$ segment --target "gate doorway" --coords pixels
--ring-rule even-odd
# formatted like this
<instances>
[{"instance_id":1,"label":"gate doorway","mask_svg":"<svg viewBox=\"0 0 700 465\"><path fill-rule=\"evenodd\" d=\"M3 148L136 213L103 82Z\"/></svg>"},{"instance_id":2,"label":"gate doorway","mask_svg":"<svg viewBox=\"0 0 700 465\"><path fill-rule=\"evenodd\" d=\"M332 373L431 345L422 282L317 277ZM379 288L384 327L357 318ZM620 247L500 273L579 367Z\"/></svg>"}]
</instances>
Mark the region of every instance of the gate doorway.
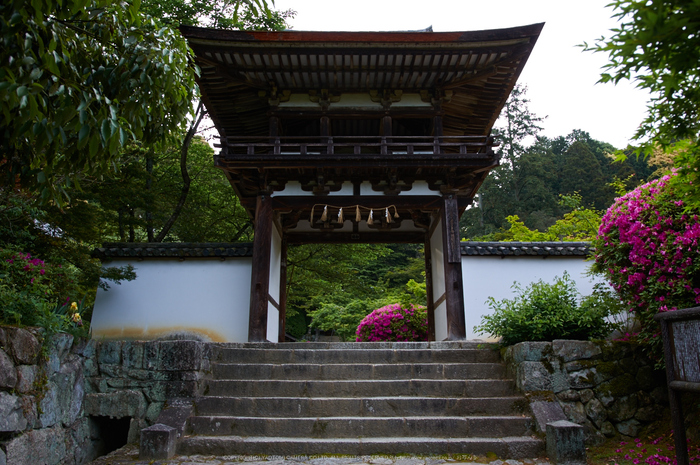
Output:
<instances>
[{"instance_id":1,"label":"gate doorway","mask_svg":"<svg viewBox=\"0 0 700 465\"><path fill-rule=\"evenodd\" d=\"M361 320L374 309L398 303L426 308L425 262L422 244L403 244L305 244L288 246L287 263L287 300L285 326L287 340L319 341L319 337L332 337L334 341L355 342L357 327ZM427 325L420 340L428 340Z\"/></svg>"}]
</instances>

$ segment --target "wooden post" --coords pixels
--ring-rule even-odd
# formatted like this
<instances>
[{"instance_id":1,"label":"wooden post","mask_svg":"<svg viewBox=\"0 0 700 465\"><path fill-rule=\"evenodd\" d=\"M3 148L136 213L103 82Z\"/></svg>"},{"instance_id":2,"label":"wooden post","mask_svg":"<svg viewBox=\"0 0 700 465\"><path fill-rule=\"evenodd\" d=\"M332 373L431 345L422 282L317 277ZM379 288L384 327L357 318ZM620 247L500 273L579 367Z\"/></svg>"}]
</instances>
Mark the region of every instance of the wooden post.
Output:
<instances>
[{"instance_id":1,"label":"wooden post","mask_svg":"<svg viewBox=\"0 0 700 465\"><path fill-rule=\"evenodd\" d=\"M320 120L320 127L321 143L325 145L321 149L321 153L328 154L327 144L329 143L329 138L331 134L331 127L330 118L327 116L322 116Z\"/></svg>"},{"instance_id":2,"label":"wooden post","mask_svg":"<svg viewBox=\"0 0 700 465\"><path fill-rule=\"evenodd\" d=\"M281 153L280 144L279 134L280 118L276 116L271 116L269 122L269 129L270 143L274 144L273 151L274 155L278 155Z\"/></svg>"},{"instance_id":3,"label":"wooden post","mask_svg":"<svg viewBox=\"0 0 700 465\"><path fill-rule=\"evenodd\" d=\"M268 196L258 195L256 204L251 282L251 290L249 316L249 342L263 342L267 340L267 329L268 307L272 230L273 225L272 218L272 201Z\"/></svg>"},{"instance_id":4,"label":"wooden post","mask_svg":"<svg viewBox=\"0 0 700 465\"><path fill-rule=\"evenodd\" d=\"M435 312L433 293L432 270L432 251L431 247L430 234L426 233L424 245L425 271L426 293L428 324L428 341L435 341L435 317L434 310Z\"/></svg>"},{"instance_id":5,"label":"wooden post","mask_svg":"<svg viewBox=\"0 0 700 465\"><path fill-rule=\"evenodd\" d=\"M442 115L436 115L433 119L433 125L434 147L434 153L439 155L442 151L440 145L441 139L443 135L443 120Z\"/></svg>"},{"instance_id":6,"label":"wooden post","mask_svg":"<svg viewBox=\"0 0 700 465\"><path fill-rule=\"evenodd\" d=\"M441 211L443 241L446 309L448 340L466 340L466 326L464 308L464 300L460 246L458 201L453 195L444 197L443 207Z\"/></svg>"},{"instance_id":7,"label":"wooden post","mask_svg":"<svg viewBox=\"0 0 700 465\"><path fill-rule=\"evenodd\" d=\"M279 305L279 335L278 342L285 342L286 329L285 326L286 317L287 289L287 251L288 243L286 236L283 235L281 245L280 276Z\"/></svg>"},{"instance_id":8,"label":"wooden post","mask_svg":"<svg viewBox=\"0 0 700 465\"><path fill-rule=\"evenodd\" d=\"M392 120L391 116L383 116L382 125L383 130L382 133L382 141L381 154L385 155L391 152L388 149L387 144L391 145L393 132L392 127Z\"/></svg>"}]
</instances>

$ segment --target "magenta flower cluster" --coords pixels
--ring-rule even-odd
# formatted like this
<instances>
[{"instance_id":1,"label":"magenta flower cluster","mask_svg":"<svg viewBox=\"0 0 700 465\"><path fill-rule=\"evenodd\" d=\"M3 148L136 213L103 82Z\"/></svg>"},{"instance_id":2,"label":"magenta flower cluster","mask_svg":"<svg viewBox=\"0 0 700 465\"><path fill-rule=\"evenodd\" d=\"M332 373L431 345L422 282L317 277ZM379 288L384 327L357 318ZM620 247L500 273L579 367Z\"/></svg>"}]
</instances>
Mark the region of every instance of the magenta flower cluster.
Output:
<instances>
[{"instance_id":1,"label":"magenta flower cluster","mask_svg":"<svg viewBox=\"0 0 700 465\"><path fill-rule=\"evenodd\" d=\"M365 317L360 323L356 332L356 342L405 341L422 341L427 340L427 313L425 307L411 305L404 307L400 304L393 304L376 309Z\"/></svg>"},{"instance_id":2,"label":"magenta flower cluster","mask_svg":"<svg viewBox=\"0 0 700 465\"><path fill-rule=\"evenodd\" d=\"M28 273L30 280L30 284L34 283L37 277L31 274L36 271L41 276L45 275L46 271L44 261L40 259L31 257L31 254L27 253L21 253L21 252L14 255L10 258L6 260L9 264L15 264L15 260L20 267L21 267L22 271Z\"/></svg>"},{"instance_id":3,"label":"magenta flower cluster","mask_svg":"<svg viewBox=\"0 0 700 465\"><path fill-rule=\"evenodd\" d=\"M643 327L638 339L644 343L659 338L657 327L652 320L655 313L694 306L700 302L700 224L698 215L694 212L688 212L682 199L677 198L668 182L675 173L641 186L616 200L603 217L596 242L596 268L603 272L624 301L635 314Z\"/></svg>"},{"instance_id":4,"label":"magenta flower cluster","mask_svg":"<svg viewBox=\"0 0 700 465\"><path fill-rule=\"evenodd\" d=\"M667 464L676 465L675 448L671 435L658 437L647 444L639 438L634 439L634 443L629 443L624 441L619 443L619 447L615 451L619 456L611 462L615 465L638 464L658 465ZM688 444L689 463L698 463L700 460L700 447L692 444L690 440L687 440Z\"/></svg>"}]
</instances>

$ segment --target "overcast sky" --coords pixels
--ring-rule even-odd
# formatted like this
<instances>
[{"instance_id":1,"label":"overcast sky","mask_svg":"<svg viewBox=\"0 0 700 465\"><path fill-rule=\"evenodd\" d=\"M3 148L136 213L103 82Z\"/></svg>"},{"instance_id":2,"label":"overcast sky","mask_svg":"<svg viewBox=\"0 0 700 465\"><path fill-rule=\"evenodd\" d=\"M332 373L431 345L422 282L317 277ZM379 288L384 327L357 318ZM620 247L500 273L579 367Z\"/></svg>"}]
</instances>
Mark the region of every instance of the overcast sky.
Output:
<instances>
[{"instance_id":1,"label":"overcast sky","mask_svg":"<svg viewBox=\"0 0 700 465\"><path fill-rule=\"evenodd\" d=\"M275 0L275 8L285 10L290 8L297 11L297 17L290 22L294 30L347 31L386 31L423 29L432 25L435 32L505 28L545 22L545 27L518 82L528 86L527 96L531 100L530 109L539 116L546 116L543 134L549 137L569 134L573 129L583 129L596 139L608 142L619 148L626 146L644 116L648 95L627 82L618 84L597 84L601 68L607 61L605 55L586 52L576 45L586 41L591 42L603 35L610 36L609 30L617 25L610 8L604 7L610 0L425 0L421 1L395 0Z\"/></svg>"}]
</instances>

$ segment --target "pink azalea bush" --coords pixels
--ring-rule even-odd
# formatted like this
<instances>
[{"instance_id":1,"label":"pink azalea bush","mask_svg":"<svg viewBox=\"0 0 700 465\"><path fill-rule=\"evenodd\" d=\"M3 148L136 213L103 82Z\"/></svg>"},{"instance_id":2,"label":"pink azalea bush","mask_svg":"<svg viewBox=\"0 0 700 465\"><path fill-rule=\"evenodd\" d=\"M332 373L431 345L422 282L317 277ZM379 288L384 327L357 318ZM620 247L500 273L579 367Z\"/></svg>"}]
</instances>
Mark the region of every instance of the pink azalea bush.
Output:
<instances>
[{"instance_id":1,"label":"pink azalea bush","mask_svg":"<svg viewBox=\"0 0 700 465\"><path fill-rule=\"evenodd\" d=\"M356 332L356 342L408 341L427 341L427 312L425 307L410 305L404 307L400 304L392 304L374 310L361 321Z\"/></svg>"},{"instance_id":2,"label":"pink azalea bush","mask_svg":"<svg viewBox=\"0 0 700 465\"><path fill-rule=\"evenodd\" d=\"M0 249L0 310L0 323L24 326L40 326L52 332L76 329L83 326L81 313L83 312L84 301L72 302L78 291L72 271L59 264L54 264L16 250Z\"/></svg>"},{"instance_id":3,"label":"pink azalea bush","mask_svg":"<svg viewBox=\"0 0 700 465\"><path fill-rule=\"evenodd\" d=\"M691 307L700 304L700 224L697 212L689 211L683 200L679 199L669 183L673 174L643 185L616 200L603 217L596 242L595 268L604 274L642 326L640 332L634 336L640 342L648 345L657 359L661 360L659 325L652 320L656 313Z\"/></svg>"}]
</instances>

